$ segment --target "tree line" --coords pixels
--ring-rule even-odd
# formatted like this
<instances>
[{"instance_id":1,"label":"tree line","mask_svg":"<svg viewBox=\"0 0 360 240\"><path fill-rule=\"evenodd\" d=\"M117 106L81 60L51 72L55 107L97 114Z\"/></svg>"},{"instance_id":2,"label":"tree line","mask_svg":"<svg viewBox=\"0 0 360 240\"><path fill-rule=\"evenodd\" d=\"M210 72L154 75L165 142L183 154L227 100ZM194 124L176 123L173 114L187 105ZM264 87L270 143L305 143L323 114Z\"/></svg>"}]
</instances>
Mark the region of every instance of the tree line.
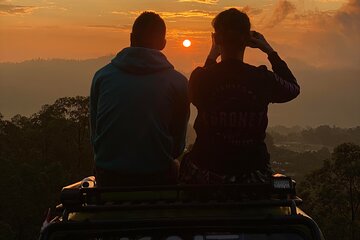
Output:
<instances>
[{"instance_id":1,"label":"tree line","mask_svg":"<svg viewBox=\"0 0 360 240\"><path fill-rule=\"evenodd\" d=\"M349 128L341 128L336 126L322 125L315 128L302 128L298 127L288 128L281 126L271 128L270 133L273 138L275 142L279 143L290 142L294 142L306 144L313 144L333 148L342 143L347 142L352 142L360 145L360 126Z\"/></svg>"},{"instance_id":2,"label":"tree line","mask_svg":"<svg viewBox=\"0 0 360 240\"><path fill-rule=\"evenodd\" d=\"M44 213L49 207L58 204L60 191L62 187L92 174L93 160L89 137L88 102L88 97L75 97L73 98L60 98L51 105L44 105L40 111L29 117L17 115L9 120L5 120L0 115L0 164L1 168L0 181L0 188L2 192L0 196L0 239L36 239L39 233L40 227L44 218Z\"/></svg>"},{"instance_id":3,"label":"tree line","mask_svg":"<svg viewBox=\"0 0 360 240\"><path fill-rule=\"evenodd\" d=\"M1 168L0 181L0 239L36 239L48 208L59 203L59 195L62 187L85 177L93 174L93 155L90 143L89 128L89 97L62 97L52 104L43 106L40 111L28 117L19 115L7 120L0 114L0 164ZM303 209L318 222L327 239L359 239L360 235L359 215L360 195L360 146L353 143L348 143L337 145L332 153L326 148L315 151L296 152L291 150L276 146L277 137L267 137L267 142L271 155L273 168L277 171L290 175L295 173L295 177L298 181L298 193L304 200ZM349 134L355 133L354 142L359 143L356 141L357 131L355 127ZM319 131L315 129L307 131L316 136Z\"/></svg>"}]
</instances>

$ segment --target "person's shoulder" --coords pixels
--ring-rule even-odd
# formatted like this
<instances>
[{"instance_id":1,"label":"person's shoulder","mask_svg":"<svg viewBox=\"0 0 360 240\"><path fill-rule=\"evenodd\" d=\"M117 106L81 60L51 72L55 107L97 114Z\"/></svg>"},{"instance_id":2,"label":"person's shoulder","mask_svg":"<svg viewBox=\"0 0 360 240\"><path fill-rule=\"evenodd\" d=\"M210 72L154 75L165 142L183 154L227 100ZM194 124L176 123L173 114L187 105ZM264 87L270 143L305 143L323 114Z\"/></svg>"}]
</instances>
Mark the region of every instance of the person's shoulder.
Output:
<instances>
[{"instance_id":1,"label":"person's shoulder","mask_svg":"<svg viewBox=\"0 0 360 240\"><path fill-rule=\"evenodd\" d=\"M201 66L197 67L192 71L192 74L202 74L208 71L210 71L208 70L212 67L199 67Z\"/></svg>"},{"instance_id":2,"label":"person's shoulder","mask_svg":"<svg viewBox=\"0 0 360 240\"><path fill-rule=\"evenodd\" d=\"M182 73L174 69L173 72L174 76L180 80L183 81L187 81L188 80L186 76Z\"/></svg>"},{"instance_id":3,"label":"person's shoulder","mask_svg":"<svg viewBox=\"0 0 360 240\"><path fill-rule=\"evenodd\" d=\"M93 79L94 81L98 81L98 79L100 79L113 73L114 71L114 66L110 63L108 64L107 64L95 72Z\"/></svg>"},{"instance_id":4,"label":"person's shoulder","mask_svg":"<svg viewBox=\"0 0 360 240\"><path fill-rule=\"evenodd\" d=\"M269 71L266 65L259 65L261 66L257 66L256 68L258 71L265 72Z\"/></svg>"},{"instance_id":5,"label":"person's shoulder","mask_svg":"<svg viewBox=\"0 0 360 240\"><path fill-rule=\"evenodd\" d=\"M205 76L203 75L207 73L205 72L208 72L210 68L202 67L198 67L196 68L192 71L192 72L190 76L190 80L196 80L202 78L202 76Z\"/></svg>"},{"instance_id":6,"label":"person's shoulder","mask_svg":"<svg viewBox=\"0 0 360 240\"><path fill-rule=\"evenodd\" d=\"M258 72L264 72L268 71L268 69L266 65L262 65L256 66L246 63L244 63L244 65L247 69Z\"/></svg>"},{"instance_id":7,"label":"person's shoulder","mask_svg":"<svg viewBox=\"0 0 360 240\"><path fill-rule=\"evenodd\" d=\"M186 84L188 83L188 80L186 76L182 73L174 69L169 69L166 73L166 77L170 79L168 80L179 83Z\"/></svg>"},{"instance_id":8,"label":"person's shoulder","mask_svg":"<svg viewBox=\"0 0 360 240\"><path fill-rule=\"evenodd\" d=\"M269 74L271 74L271 73L270 69L269 71L266 65L262 65L256 66L245 63L244 65L246 69L246 73L247 72L252 76L256 76L256 79L260 80L262 79L264 80L268 78Z\"/></svg>"}]
</instances>

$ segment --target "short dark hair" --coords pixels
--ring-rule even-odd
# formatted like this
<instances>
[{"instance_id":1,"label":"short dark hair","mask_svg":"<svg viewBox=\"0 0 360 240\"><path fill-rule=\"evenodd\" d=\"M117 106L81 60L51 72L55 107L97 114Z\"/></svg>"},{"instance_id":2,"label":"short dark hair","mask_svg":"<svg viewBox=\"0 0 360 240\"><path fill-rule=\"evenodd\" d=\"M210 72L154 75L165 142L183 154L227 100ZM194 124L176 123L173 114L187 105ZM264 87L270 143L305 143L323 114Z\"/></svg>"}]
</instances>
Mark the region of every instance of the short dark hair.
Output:
<instances>
[{"instance_id":1,"label":"short dark hair","mask_svg":"<svg viewBox=\"0 0 360 240\"><path fill-rule=\"evenodd\" d=\"M212 26L215 28L215 33L221 36L223 40L223 45L231 47L241 46L245 46L246 42L250 37L250 22L249 18L246 13L242 12L235 8L230 8L220 13L216 16L212 22Z\"/></svg>"},{"instance_id":2,"label":"short dark hair","mask_svg":"<svg viewBox=\"0 0 360 240\"><path fill-rule=\"evenodd\" d=\"M131 45L134 46L139 47L156 48L156 44L164 41L166 32L166 26L164 20L157 14L153 12L146 11L142 13L135 21L132 28L132 39Z\"/></svg>"}]
</instances>

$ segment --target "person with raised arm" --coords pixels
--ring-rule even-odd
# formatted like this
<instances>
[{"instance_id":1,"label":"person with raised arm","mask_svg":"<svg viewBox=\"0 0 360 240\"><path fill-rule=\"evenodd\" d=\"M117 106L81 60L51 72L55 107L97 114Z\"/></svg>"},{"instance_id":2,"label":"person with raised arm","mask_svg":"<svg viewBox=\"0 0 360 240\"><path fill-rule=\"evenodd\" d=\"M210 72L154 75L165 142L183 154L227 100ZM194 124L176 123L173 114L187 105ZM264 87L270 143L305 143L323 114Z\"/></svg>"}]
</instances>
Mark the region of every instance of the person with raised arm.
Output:
<instances>
[{"instance_id":1,"label":"person with raised arm","mask_svg":"<svg viewBox=\"0 0 360 240\"><path fill-rule=\"evenodd\" d=\"M198 113L194 125L197 137L191 151L187 154L182 162L180 170L180 182L201 184L235 182L239 183L250 182L263 182L268 180L273 173L269 163L270 157L265 142L266 130L268 123L268 103L282 103L290 101L298 96L300 92L300 88L294 76L287 65L270 45L261 33L254 31L250 31L250 22L248 16L234 7L219 13L212 22L215 31L212 35L213 43L204 67L198 67L192 72L189 82L190 102L197 107ZM273 71L269 71L266 66L253 66L244 62L243 60L246 47L256 48L266 54L272 66ZM221 61L217 62L217 57L221 57Z\"/></svg>"}]
</instances>

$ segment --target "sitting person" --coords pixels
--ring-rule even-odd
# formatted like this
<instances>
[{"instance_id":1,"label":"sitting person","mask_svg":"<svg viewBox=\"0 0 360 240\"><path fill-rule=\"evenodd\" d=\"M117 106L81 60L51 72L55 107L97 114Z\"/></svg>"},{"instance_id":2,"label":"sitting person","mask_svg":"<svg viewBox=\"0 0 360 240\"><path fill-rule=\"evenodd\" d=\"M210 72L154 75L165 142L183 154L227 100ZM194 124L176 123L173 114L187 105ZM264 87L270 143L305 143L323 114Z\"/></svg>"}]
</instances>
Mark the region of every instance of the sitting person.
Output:
<instances>
[{"instance_id":1,"label":"sitting person","mask_svg":"<svg viewBox=\"0 0 360 240\"><path fill-rule=\"evenodd\" d=\"M131 35L131 47L125 48L107 65L99 70L95 75L92 83L90 97L91 137L94 151L96 179L98 186L150 185L176 183L179 164L175 160L184 151L186 131L189 114L188 81L183 75L174 70L173 66L161 52L166 43L165 37L166 27L164 21L158 14L151 12L144 12L134 22Z\"/></svg>"},{"instance_id":2,"label":"sitting person","mask_svg":"<svg viewBox=\"0 0 360 240\"><path fill-rule=\"evenodd\" d=\"M267 181L272 174L269 162L270 157L265 143L266 131L268 120L267 112L269 103L280 103L287 102L297 97L300 92L300 88L295 78L284 61L278 55L260 33L250 30L250 22L248 16L235 8L231 8L222 12L216 16L212 23L215 31L212 36L213 44L204 67L197 67L190 76L189 86L190 100L196 107L198 111L194 126L197 136L196 140L190 152L185 156L180 168L180 180L185 183L200 184L233 182L242 183ZM266 66L256 67L243 62L244 52L246 47L258 48L267 55L274 72L267 70ZM221 55L221 62L217 63L216 59Z\"/></svg>"}]
</instances>

